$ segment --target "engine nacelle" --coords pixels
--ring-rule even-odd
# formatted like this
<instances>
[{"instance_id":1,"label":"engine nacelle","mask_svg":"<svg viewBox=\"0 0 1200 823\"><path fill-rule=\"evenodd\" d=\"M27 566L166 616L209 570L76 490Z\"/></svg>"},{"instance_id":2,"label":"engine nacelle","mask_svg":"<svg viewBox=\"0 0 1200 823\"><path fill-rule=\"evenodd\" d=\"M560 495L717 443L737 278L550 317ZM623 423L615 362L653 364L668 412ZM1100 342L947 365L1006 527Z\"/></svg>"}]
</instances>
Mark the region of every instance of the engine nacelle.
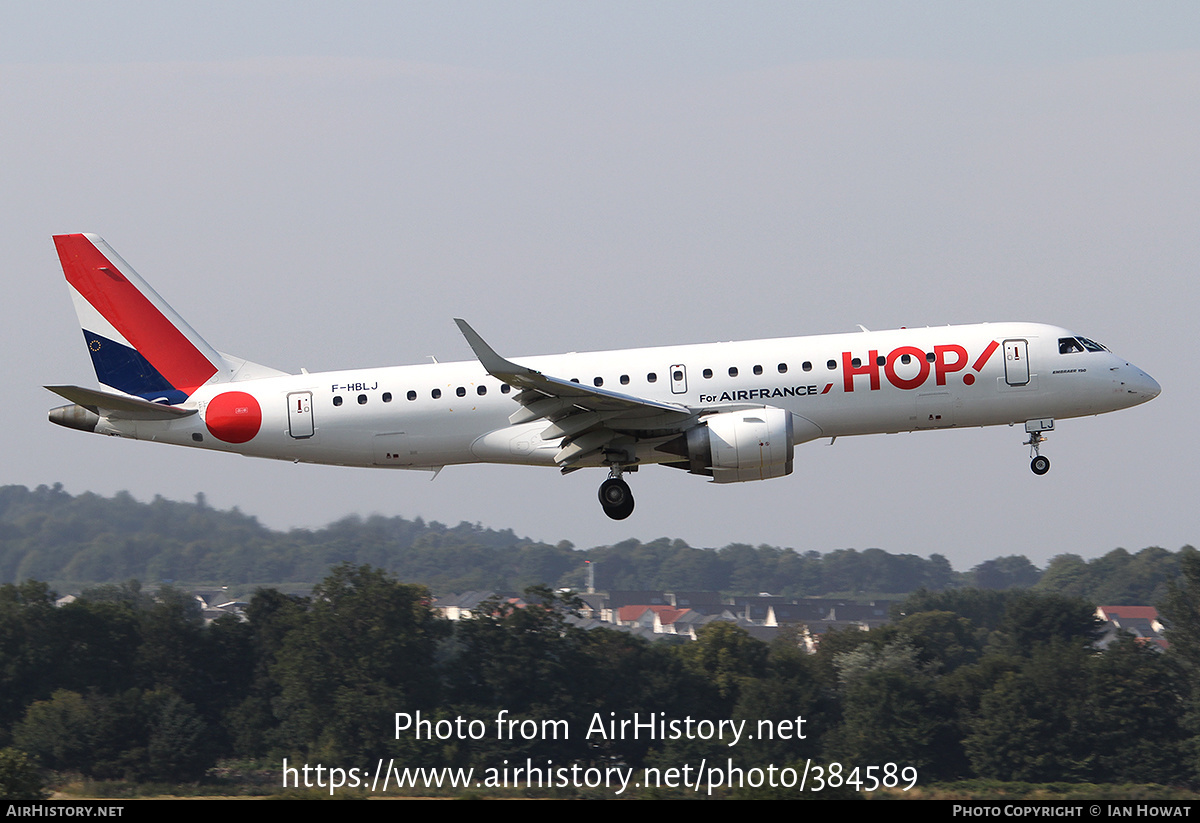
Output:
<instances>
[{"instance_id":1,"label":"engine nacelle","mask_svg":"<svg viewBox=\"0 0 1200 823\"><path fill-rule=\"evenodd\" d=\"M786 476L793 471L794 436L791 412L776 407L743 411L718 413L705 418L682 436L659 447L661 451L686 457L686 461L665 464L695 474L709 476L717 483L740 482Z\"/></svg>"}]
</instances>

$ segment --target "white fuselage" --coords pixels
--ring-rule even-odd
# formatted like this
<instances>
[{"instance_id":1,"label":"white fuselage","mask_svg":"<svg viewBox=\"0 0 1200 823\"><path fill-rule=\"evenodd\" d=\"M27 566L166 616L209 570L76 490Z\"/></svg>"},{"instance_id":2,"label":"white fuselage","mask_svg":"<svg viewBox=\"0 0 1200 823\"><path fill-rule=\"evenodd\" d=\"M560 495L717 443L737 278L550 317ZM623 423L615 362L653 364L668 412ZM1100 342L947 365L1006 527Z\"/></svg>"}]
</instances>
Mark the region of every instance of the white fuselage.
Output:
<instances>
[{"instance_id":1,"label":"white fuselage","mask_svg":"<svg viewBox=\"0 0 1200 823\"><path fill-rule=\"evenodd\" d=\"M1159 394L1158 384L1141 370L1102 348L1062 352L1061 341L1076 335L1059 327L1027 323L994 323L515 358L520 365L589 386L718 415L723 408L776 407L791 412L795 443L822 437L1020 423L1035 419L1062 419L1109 412L1142 403ZM562 437L543 438L546 419L511 426L508 417L521 408L509 387L487 373L478 361L292 375L201 386L183 405L199 413L176 420L103 419L96 432L301 462L414 469L480 462L554 466ZM207 421L208 404L228 392L246 393L261 407L261 424L246 442L228 442ZM655 464L680 459L656 449L665 439L650 435L637 441L637 461Z\"/></svg>"}]
</instances>

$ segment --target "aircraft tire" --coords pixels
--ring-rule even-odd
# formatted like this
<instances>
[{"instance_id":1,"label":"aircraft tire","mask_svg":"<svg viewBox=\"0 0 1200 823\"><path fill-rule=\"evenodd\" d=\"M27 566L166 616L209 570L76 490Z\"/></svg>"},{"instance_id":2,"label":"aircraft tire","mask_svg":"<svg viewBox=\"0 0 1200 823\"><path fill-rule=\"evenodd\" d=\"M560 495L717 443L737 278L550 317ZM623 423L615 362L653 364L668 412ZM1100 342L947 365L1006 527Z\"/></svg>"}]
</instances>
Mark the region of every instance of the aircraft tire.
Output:
<instances>
[{"instance_id":1,"label":"aircraft tire","mask_svg":"<svg viewBox=\"0 0 1200 823\"><path fill-rule=\"evenodd\" d=\"M610 518L616 520L623 520L630 516L634 508L634 499L628 484L617 478L609 478L600 487L598 496L605 513Z\"/></svg>"},{"instance_id":2,"label":"aircraft tire","mask_svg":"<svg viewBox=\"0 0 1200 823\"><path fill-rule=\"evenodd\" d=\"M1031 469L1035 475L1041 476L1046 474L1050 469L1050 462L1048 458L1039 455L1031 460Z\"/></svg>"}]
</instances>

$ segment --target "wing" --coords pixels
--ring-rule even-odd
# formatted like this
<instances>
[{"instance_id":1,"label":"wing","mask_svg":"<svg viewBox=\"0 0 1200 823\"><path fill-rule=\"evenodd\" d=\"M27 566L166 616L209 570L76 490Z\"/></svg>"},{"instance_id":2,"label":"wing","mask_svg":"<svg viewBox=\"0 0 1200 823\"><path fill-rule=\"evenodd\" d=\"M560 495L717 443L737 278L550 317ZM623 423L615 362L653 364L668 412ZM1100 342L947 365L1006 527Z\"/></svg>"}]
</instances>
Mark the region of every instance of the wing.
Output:
<instances>
[{"instance_id":1,"label":"wing","mask_svg":"<svg viewBox=\"0 0 1200 823\"><path fill-rule=\"evenodd\" d=\"M520 390L513 398L522 406L508 418L513 425L544 419L550 424L541 434L544 440L562 439L555 461L566 471L582 460L602 453L625 452L618 462L629 463L637 462L633 445L640 439L676 435L696 424L702 411L681 404L665 403L584 385L552 376L512 362L500 356L462 319L455 319L456 323L482 365L490 375Z\"/></svg>"}]
</instances>

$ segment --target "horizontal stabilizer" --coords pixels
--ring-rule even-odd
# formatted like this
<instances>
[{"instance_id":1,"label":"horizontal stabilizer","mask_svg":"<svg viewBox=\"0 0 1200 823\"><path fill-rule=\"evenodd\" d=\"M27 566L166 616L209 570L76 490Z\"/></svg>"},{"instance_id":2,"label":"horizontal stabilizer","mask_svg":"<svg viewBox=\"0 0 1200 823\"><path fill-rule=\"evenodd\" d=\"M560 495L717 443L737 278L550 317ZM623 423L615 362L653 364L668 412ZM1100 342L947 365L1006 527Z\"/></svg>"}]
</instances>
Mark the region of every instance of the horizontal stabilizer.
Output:
<instances>
[{"instance_id":1,"label":"horizontal stabilizer","mask_svg":"<svg viewBox=\"0 0 1200 823\"><path fill-rule=\"evenodd\" d=\"M142 399L74 386L46 386L45 388L78 405L89 410L98 415L116 419L143 420L172 420L196 414L196 409L186 409L155 403Z\"/></svg>"}]
</instances>

